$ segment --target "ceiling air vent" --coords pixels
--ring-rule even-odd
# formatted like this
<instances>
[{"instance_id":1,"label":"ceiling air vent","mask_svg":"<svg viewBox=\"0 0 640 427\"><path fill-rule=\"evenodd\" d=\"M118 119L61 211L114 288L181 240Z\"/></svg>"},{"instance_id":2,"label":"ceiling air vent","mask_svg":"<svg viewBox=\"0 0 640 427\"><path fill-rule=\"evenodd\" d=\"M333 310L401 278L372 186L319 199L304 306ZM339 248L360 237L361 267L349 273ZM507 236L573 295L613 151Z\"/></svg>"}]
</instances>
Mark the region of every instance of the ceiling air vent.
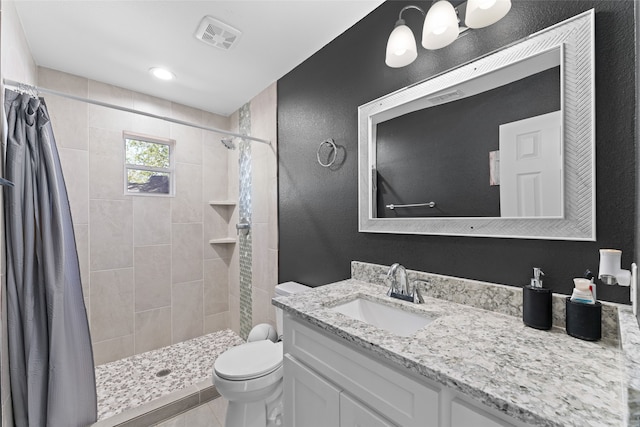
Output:
<instances>
[{"instance_id":1,"label":"ceiling air vent","mask_svg":"<svg viewBox=\"0 0 640 427\"><path fill-rule=\"evenodd\" d=\"M241 35L240 31L210 16L205 16L200 23L196 32L195 37L204 42L215 47L225 50L228 50L236 44Z\"/></svg>"}]
</instances>

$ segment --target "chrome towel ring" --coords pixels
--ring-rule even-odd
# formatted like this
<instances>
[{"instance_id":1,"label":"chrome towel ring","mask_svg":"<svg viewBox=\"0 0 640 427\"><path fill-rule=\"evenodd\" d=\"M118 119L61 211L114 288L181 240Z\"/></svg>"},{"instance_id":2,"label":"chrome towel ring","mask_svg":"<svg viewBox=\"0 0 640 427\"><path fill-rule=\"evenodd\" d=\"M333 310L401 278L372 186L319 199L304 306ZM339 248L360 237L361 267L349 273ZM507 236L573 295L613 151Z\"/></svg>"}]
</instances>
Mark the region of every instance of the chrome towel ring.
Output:
<instances>
[{"instance_id":1,"label":"chrome towel ring","mask_svg":"<svg viewBox=\"0 0 640 427\"><path fill-rule=\"evenodd\" d=\"M326 168L330 167L335 163L337 154L337 147L333 139L329 138L321 142L318 148L317 153L317 161L321 166ZM320 157L320 152L322 148L325 144L329 145L332 150L332 154L329 155L328 163L323 163Z\"/></svg>"}]
</instances>

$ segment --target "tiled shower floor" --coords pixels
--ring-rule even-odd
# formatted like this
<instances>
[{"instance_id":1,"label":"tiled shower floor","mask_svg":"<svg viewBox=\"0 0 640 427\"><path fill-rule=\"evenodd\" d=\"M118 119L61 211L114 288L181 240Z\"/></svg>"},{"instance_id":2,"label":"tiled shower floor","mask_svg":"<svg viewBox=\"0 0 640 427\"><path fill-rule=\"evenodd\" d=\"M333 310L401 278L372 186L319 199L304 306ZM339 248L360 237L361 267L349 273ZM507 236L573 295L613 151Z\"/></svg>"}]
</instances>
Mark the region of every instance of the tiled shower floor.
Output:
<instances>
[{"instance_id":1,"label":"tiled shower floor","mask_svg":"<svg viewBox=\"0 0 640 427\"><path fill-rule=\"evenodd\" d=\"M213 363L220 354L229 348L245 342L232 330L223 330L170 346L133 356L96 367L96 382L98 401L98 421L105 419L129 409L137 407L160 397L211 378ZM171 373L165 376L159 377L155 374L164 369L170 369Z\"/></svg>"}]
</instances>

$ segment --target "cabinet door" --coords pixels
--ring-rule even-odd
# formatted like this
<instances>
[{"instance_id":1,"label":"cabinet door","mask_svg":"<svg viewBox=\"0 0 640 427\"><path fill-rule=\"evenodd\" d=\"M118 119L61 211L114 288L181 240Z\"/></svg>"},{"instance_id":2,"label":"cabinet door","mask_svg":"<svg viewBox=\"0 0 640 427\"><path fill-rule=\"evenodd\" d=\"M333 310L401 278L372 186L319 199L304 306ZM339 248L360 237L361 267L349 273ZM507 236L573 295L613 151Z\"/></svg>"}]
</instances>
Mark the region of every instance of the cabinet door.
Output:
<instances>
[{"instance_id":1,"label":"cabinet door","mask_svg":"<svg viewBox=\"0 0 640 427\"><path fill-rule=\"evenodd\" d=\"M302 360L305 364L341 389L353 396L368 407L372 408L396 424L405 427L439 427L439 395L440 387L427 381L416 381L414 374L407 375L389 365L363 353L339 340L332 338L317 328L309 327L288 316L285 320L285 331L284 344L286 352L297 360Z\"/></svg>"},{"instance_id":2,"label":"cabinet door","mask_svg":"<svg viewBox=\"0 0 640 427\"><path fill-rule=\"evenodd\" d=\"M284 385L283 396L284 418L285 427L338 427L340 423L340 390L320 376L313 372L293 358L288 354L284 354Z\"/></svg>"},{"instance_id":3,"label":"cabinet door","mask_svg":"<svg viewBox=\"0 0 640 427\"><path fill-rule=\"evenodd\" d=\"M465 402L454 400L451 404L451 427L467 427L471 426L476 427L504 427L511 426L513 425L496 418L485 412L479 408L475 408Z\"/></svg>"},{"instance_id":4,"label":"cabinet door","mask_svg":"<svg viewBox=\"0 0 640 427\"><path fill-rule=\"evenodd\" d=\"M373 411L347 394L342 392L340 396L340 427L393 427L395 426Z\"/></svg>"}]
</instances>

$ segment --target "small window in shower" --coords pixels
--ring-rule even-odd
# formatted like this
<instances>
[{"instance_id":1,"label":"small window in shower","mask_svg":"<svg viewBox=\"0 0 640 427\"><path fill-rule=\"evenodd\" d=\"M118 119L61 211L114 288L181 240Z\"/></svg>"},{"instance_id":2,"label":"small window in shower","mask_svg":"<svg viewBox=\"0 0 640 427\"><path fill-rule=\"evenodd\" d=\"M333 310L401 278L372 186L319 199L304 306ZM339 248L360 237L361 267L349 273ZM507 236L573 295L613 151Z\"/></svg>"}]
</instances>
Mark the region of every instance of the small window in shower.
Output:
<instances>
[{"instance_id":1,"label":"small window in shower","mask_svg":"<svg viewBox=\"0 0 640 427\"><path fill-rule=\"evenodd\" d=\"M125 194L170 196L174 195L175 184L174 179L174 161L173 157L175 144L174 140L155 138L124 132L125 152Z\"/></svg>"}]
</instances>

